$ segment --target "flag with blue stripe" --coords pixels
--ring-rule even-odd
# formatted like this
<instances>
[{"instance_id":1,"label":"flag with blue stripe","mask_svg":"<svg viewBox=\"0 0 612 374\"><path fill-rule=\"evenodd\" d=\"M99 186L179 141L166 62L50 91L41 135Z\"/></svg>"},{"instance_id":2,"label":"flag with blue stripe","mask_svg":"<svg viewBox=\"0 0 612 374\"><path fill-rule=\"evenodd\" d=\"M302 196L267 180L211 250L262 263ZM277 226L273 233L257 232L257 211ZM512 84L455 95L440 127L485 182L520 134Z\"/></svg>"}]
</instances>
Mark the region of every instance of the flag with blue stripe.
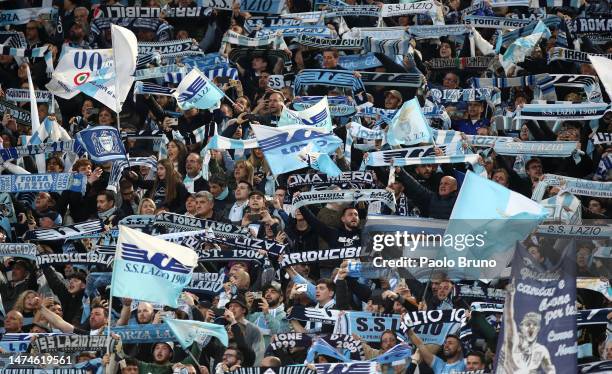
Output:
<instances>
[{"instance_id":1,"label":"flag with blue stripe","mask_svg":"<svg viewBox=\"0 0 612 374\"><path fill-rule=\"evenodd\" d=\"M205 345L211 336L215 337L226 347L228 346L229 342L228 334L223 325L192 320L166 319L165 322L181 345L183 349L187 349L195 342L203 346Z\"/></svg>"},{"instance_id":2,"label":"flag with blue stripe","mask_svg":"<svg viewBox=\"0 0 612 374\"><path fill-rule=\"evenodd\" d=\"M255 133L259 145L274 175L276 175L310 166L306 160L303 160L299 154L303 148L313 142L318 152L327 154L331 154L339 147L343 145L343 141L335 135L326 132L325 129L308 126L289 126L281 128L275 128L267 126L257 125L250 125Z\"/></svg>"},{"instance_id":3,"label":"flag with blue stripe","mask_svg":"<svg viewBox=\"0 0 612 374\"><path fill-rule=\"evenodd\" d=\"M496 260L497 268L474 268L452 269L455 273L461 272L461 278L468 279L489 279L498 275L505 268L512 256L516 241L525 239L548 214L542 205L495 182L468 171L464 179L450 217L448 226L445 233L445 237L454 237L472 235L477 238L480 234L481 242L472 246L446 246L442 252L448 259L453 259L458 263L458 257L462 256L469 259L477 259ZM451 275L455 280L458 275Z\"/></svg>"},{"instance_id":4,"label":"flag with blue stripe","mask_svg":"<svg viewBox=\"0 0 612 374\"><path fill-rule=\"evenodd\" d=\"M427 120L424 116L417 98L416 97L403 104L400 110L396 112L389 126L387 133L387 141L391 146L400 145L411 145L421 143L433 143L433 132Z\"/></svg>"},{"instance_id":5,"label":"flag with blue stripe","mask_svg":"<svg viewBox=\"0 0 612 374\"><path fill-rule=\"evenodd\" d=\"M120 225L111 283L111 296L120 297L126 297L155 303L159 303L173 307L178 307L177 301L181 292L191 281L193 269L197 265L198 257L194 250L145 234L133 229Z\"/></svg>"},{"instance_id":6,"label":"flag with blue stripe","mask_svg":"<svg viewBox=\"0 0 612 374\"><path fill-rule=\"evenodd\" d=\"M105 162L120 159L124 159L126 156L126 152L119 133L116 128L108 126L96 126L94 127L90 127L77 133L77 139L89 155L92 160L96 162Z\"/></svg>"},{"instance_id":7,"label":"flag with blue stripe","mask_svg":"<svg viewBox=\"0 0 612 374\"><path fill-rule=\"evenodd\" d=\"M220 106L220 100L224 97L224 93L198 69L194 67L180 83L173 95L177 100L179 107L183 110L194 108L203 109L208 109Z\"/></svg>"}]
</instances>

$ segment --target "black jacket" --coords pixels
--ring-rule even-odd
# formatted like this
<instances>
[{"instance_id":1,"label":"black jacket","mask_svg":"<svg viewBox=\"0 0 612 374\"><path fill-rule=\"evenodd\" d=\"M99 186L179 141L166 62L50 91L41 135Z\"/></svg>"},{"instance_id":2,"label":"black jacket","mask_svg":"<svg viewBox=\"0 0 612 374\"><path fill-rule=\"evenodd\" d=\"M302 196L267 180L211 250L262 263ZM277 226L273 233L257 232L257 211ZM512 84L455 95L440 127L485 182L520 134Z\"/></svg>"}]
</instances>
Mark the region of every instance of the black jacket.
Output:
<instances>
[{"instance_id":1,"label":"black jacket","mask_svg":"<svg viewBox=\"0 0 612 374\"><path fill-rule=\"evenodd\" d=\"M399 174L399 179L404 186L406 195L411 198L420 206L425 210L427 216L431 218L442 219L448 219L450 216L457 197L457 192L454 192L446 197L442 197L436 192L434 192L423 186L405 171L401 170Z\"/></svg>"}]
</instances>

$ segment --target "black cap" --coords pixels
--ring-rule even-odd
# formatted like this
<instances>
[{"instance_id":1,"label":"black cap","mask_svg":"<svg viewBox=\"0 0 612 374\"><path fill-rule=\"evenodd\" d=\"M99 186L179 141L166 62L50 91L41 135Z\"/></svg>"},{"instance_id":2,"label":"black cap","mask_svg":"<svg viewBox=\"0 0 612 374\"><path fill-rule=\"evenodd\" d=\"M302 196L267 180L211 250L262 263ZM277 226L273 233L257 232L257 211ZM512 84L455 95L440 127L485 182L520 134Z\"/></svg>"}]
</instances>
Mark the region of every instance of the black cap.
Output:
<instances>
[{"instance_id":1,"label":"black cap","mask_svg":"<svg viewBox=\"0 0 612 374\"><path fill-rule=\"evenodd\" d=\"M231 304L238 304L248 312L248 308L244 296L240 295L234 295L226 305L226 310L230 305Z\"/></svg>"}]
</instances>

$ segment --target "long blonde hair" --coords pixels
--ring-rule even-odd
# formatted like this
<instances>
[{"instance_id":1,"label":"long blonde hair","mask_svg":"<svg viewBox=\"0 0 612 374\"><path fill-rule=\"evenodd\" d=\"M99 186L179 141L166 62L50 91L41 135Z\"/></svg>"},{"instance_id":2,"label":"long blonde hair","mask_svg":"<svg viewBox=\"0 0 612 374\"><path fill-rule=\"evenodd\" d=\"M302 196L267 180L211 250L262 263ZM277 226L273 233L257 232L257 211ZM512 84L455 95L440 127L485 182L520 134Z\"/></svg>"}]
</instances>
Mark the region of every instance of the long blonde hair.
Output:
<instances>
[{"instance_id":1,"label":"long blonde hair","mask_svg":"<svg viewBox=\"0 0 612 374\"><path fill-rule=\"evenodd\" d=\"M27 312L25 308L25 299L26 299L28 295L33 294L37 296L39 295L36 291L30 290L26 290L19 295L12 309L18 311L23 314Z\"/></svg>"}]
</instances>

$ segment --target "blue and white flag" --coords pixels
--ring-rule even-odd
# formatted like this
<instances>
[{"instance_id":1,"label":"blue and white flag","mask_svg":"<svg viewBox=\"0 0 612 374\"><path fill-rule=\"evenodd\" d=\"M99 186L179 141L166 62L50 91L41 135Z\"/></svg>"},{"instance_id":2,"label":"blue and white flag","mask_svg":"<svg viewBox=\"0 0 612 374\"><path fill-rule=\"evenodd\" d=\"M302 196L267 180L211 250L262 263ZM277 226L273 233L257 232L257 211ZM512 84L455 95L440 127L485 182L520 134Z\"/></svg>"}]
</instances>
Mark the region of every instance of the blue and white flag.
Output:
<instances>
[{"instance_id":1,"label":"blue and white flag","mask_svg":"<svg viewBox=\"0 0 612 374\"><path fill-rule=\"evenodd\" d=\"M187 320L167 319L163 322L167 324L183 348L183 349L187 349L195 342L204 346L210 336L216 337L226 348L229 343L229 338L224 326L212 323L209 323L192 320Z\"/></svg>"},{"instance_id":2,"label":"blue and white flag","mask_svg":"<svg viewBox=\"0 0 612 374\"><path fill-rule=\"evenodd\" d=\"M542 37L548 38L552 37L550 31L546 25L540 20L532 33L526 36L519 38L512 43L500 58L500 63L506 72L513 66L520 62L524 61L525 57L531 54L532 51Z\"/></svg>"},{"instance_id":3,"label":"blue and white flag","mask_svg":"<svg viewBox=\"0 0 612 374\"><path fill-rule=\"evenodd\" d=\"M393 347L375 358L369 361L374 361L380 364L390 364L394 362L404 360L408 358L412 355L412 349L408 345L404 344L398 344Z\"/></svg>"},{"instance_id":4,"label":"blue and white flag","mask_svg":"<svg viewBox=\"0 0 612 374\"><path fill-rule=\"evenodd\" d=\"M305 362L309 363L313 363L316 355L322 355L327 356L340 361L341 362L345 362L350 361L350 358L343 355L335 348L323 339L317 339L311 346L308 351Z\"/></svg>"},{"instance_id":5,"label":"blue and white flag","mask_svg":"<svg viewBox=\"0 0 612 374\"><path fill-rule=\"evenodd\" d=\"M116 128L108 126L95 126L83 130L77 133L76 137L88 154L91 159L96 162L104 162L126 158L126 152L119 133Z\"/></svg>"},{"instance_id":6,"label":"blue and white flag","mask_svg":"<svg viewBox=\"0 0 612 374\"><path fill-rule=\"evenodd\" d=\"M199 70L194 67L181 82L176 89L173 95L177 100L179 107L183 110L194 108L203 109L217 108L220 104L220 100L224 97L224 93Z\"/></svg>"},{"instance_id":7,"label":"blue and white flag","mask_svg":"<svg viewBox=\"0 0 612 374\"><path fill-rule=\"evenodd\" d=\"M387 133L387 141L391 146L400 145L412 145L420 143L433 143L433 130L429 127L427 119L424 116L417 98L416 97L403 104L401 108L394 116L389 126Z\"/></svg>"},{"instance_id":8,"label":"blue and white flag","mask_svg":"<svg viewBox=\"0 0 612 374\"><path fill-rule=\"evenodd\" d=\"M299 157L300 151L311 143L316 146L317 152L329 154L333 153L339 147L343 145L342 140L333 134L327 133L323 129L307 126L289 126L281 128L275 128L267 126L257 125L250 125L255 133L259 145L274 175L276 175L310 166L307 161Z\"/></svg>"},{"instance_id":9,"label":"blue and white flag","mask_svg":"<svg viewBox=\"0 0 612 374\"><path fill-rule=\"evenodd\" d=\"M127 297L145 301L162 303L175 308L179 306L177 300L181 292L191 281L193 268L197 265L198 258L196 252L191 249L148 235L121 225L119 229L119 234L116 251L111 286L111 295L117 297Z\"/></svg>"},{"instance_id":10,"label":"blue and white flag","mask_svg":"<svg viewBox=\"0 0 612 374\"><path fill-rule=\"evenodd\" d=\"M441 254L445 256L447 260L454 259L456 265L460 264L459 257L472 260L479 259L491 260L495 261L495 265L490 267L470 266L454 266L449 271L463 273L459 278L470 279L490 278L501 273L511 258L516 241L525 239L547 216L546 210L538 203L499 184L468 171L462 185L451 214L448 226L445 232L445 237L465 236L469 234L474 235L478 243L471 246L464 245L460 247L457 242L450 246L445 246ZM451 275L454 279L457 275Z\"/></svg>"},{"instance_id":11,"label":"blue and white flag","mask_svg":"<svg viewBox=\"0 0 612 374\"><path fill-rule=\"evenodd\" d=\"M309 143L298 155L302 160L307 162L309 166L326 174L331 177L339 177L342 172L328 154L324 152L322 153L318 151L318 146L314 143Z\"/></svg>"},{"instance_id":12,"label":"blue and white flag","mask_svg":"<svg viewBox=\"0 0 612 374\"><path fill-rule=\"evenodd\" d=\"M82 92L100 102L115 112L120 112L124 101L135 79L133 75L135 71L138 52L136 37L131 31L125 28L111 24L111 28L113 48L105 49L81 49L65 48L63 53L50 81L46 86L53 94L68 100ZM114 50L121 50L120 54L115 55Z\"/></svg>"},{"instance_id":13,"label":"blue and white flag","mask_svg":"<svg viewBox=\"0 0 612 374\"><path fill-rule=\"evenodd\" d=\"M304 125L317 127L325 129L328 133L332 131L332 119L327 96L324 96L322 99L312 106L301 111L294 111L285 107L282 112L278 123L278 127L283 127L291 125Z\"/></svg>"}]
</instances>

